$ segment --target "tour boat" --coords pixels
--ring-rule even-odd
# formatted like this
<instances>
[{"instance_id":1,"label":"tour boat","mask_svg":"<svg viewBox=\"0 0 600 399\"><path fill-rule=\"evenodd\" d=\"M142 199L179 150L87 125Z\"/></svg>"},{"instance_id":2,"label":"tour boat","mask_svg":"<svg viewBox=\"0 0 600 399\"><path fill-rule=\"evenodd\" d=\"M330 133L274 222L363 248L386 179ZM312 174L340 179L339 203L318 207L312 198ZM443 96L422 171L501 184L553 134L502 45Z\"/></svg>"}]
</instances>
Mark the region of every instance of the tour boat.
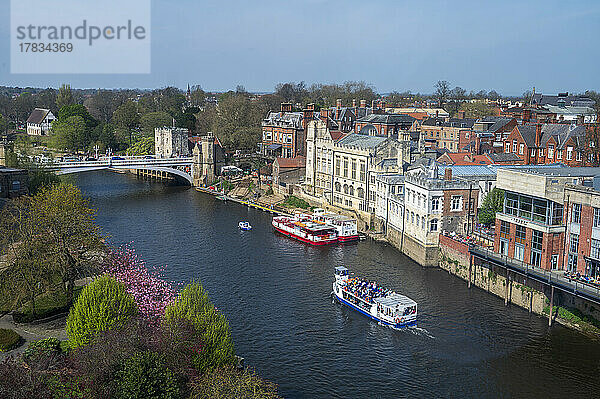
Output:
<instances>
[{"instance_id":1,"label":"tour boat","mask_svg":"<svg viewBox=\"0 0 600 399\"><path fill-rule=\"evenodd\" d=\"M240 221L238 225L238 226L241 230L245 230L247 231L252 229L252 226L248 223L250 222L244 221Z\"/></svg>"},{"instance_id":2,"label":"tour boat","mask_svg":"<svg viewBox=\"0 0 600 399\"><path fill-rule=\"evenodd\" d=\"M314 222L309 215L300 214L293 217L283 216L275 216L271 222L276 231L287 236L312 245L324 245L336 243L338 239L337 231L335 227L326 224Z\"/></svg>"},{"instance_id":3,"label":"tour boat","mask_svg":"<svg viewBox=\"0 0 600 399\"><path fill-rule=\"evenodd\" d=\"M417 313L417 303L411 299L405 296L383 288L375 283L355 277L351 277L347 268L340 266L335 268L335 280L333 283L333 293L339 302L350 307L366 316L383 324L396 328L416 325Z\"/></svg>"},{"instance_id":4,"label":"tour boat","mask_svg":"<svg viewBox=\"0 0 600 399\"><path fill-rule=\"evenodd\" d=\"M336 228L338 235L338 242L342 243L356 241L359 239L356 219L332 213L327 213L324 209L318 208L313 210L313 220L327 224Z\"/></svg>"}]
</instances>

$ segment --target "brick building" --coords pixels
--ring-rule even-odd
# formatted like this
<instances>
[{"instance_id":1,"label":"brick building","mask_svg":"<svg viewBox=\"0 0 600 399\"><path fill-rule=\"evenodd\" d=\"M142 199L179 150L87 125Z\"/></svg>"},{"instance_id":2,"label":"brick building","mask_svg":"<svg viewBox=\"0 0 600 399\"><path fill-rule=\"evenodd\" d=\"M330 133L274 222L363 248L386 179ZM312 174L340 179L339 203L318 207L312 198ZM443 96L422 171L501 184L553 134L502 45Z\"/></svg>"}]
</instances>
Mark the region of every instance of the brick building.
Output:
<instances>
[{"instance_id":1,"label":"brick building","mask_svg":"<svg viewBox=\"0 0 600 399\"><path fill-rule=\"evenodd\" d=\"M562 124L529 124L516 126L504 141L504 152L516 154L526 164L534 165L543 164L563 163L569 166L583 166L587 164L585 155L586 149L586 130L585 126L581 126Z\"/></svg>"},{"instance_id":2,"label":"brick building","mask_svg":"<svg viewBox=\"0 0 600 399\"><path fill-rule=\"evenodd\" d=\"M448 120L440 118L429 118L421 123L421 136L420 140L423 146L428 147L433 147L447 150L451 152L459 152L471 142L473 129L475 119L464 118L464 112L460 118L452 118Z\"/></svg>"},{"instance_id":3,"label":"brick building","mask_svg":"<svg viewBox=\"0 0 600 399\"><path fill-rule=\"evenodd\" d=\"M304 155L305 129L305 125L306 121L304 112L292 112L292 103L281 103L281 112L270 112L262 122L262 140L259 145L261 153L267 155L280 156L286 158L292 158L298 155Z\"/></svg>"},{"instance_id":4,"label":"brick building","mask_svg":"<svg viewBox=\"0 0 600 399\"><path fill-rule=\"evenodd\" d=\"M565 186L567 183L588 184L596 175L600 175L600 168L540 167L513 169L498 169L496 187L505 190L505 197L503 211L496 214L495 237L494 248L495 252L530 265L548 270L559 270L576 267L578 263L577 253L579 249L575 242L579 242L579 236L575 237L565 236L565 224L572 225L572 220L581 220L581 205L573 207L571 200L566 200ZM563 214L565 207L569 211L565 218ZM576 231L574 225L569 231ZM571 237L574 241L571 248ZM567 253L574 255L569 257Z\"/></svg>"},{"instance_id":5,"label":"brick building","mask_svg":"<svg viewBox=\"0 0 600 399\"><path fill-rule=\"evenodd\" d=\"M416 119L410 116L402 114L370 114L362 118L361 118L356 121L354 131L357 133L372 136L377 136L398 138L402 138L401 136L408 134L412 127Z\"/></svg>"}]
</instances>

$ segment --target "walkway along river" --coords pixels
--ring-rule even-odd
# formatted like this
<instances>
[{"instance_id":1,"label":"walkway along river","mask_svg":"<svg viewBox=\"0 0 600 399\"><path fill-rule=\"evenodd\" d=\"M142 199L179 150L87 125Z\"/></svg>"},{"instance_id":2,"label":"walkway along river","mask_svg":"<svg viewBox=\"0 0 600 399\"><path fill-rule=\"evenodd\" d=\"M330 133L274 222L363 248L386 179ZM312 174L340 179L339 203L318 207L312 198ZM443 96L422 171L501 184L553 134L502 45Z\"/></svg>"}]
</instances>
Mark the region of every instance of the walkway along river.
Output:
<instances>
[{"instance_id":1,"label":"walkway along river","mask_svg":"<svg viewBox=\"0 0 600 399\"><path fill-rule=\"evenodd\" d=\"M585 398L600 397L600 343L559 325L548 328L547 320L516 307L505 307L503 300L478 289L467 290L465 282L439 269L422 268L386 244L368 241L349 246L314 248L275 234L270 224L271 215L230 202L223 202L195 190L138 180L134 177L108 172L78 174L75 181L98 210L98 221L116 245L130 242L149 265L167 265L166 276L177 282L200 279L216 305L229 319L238 354L262 376L277 383L285 398L364 398L433 397L486 398L508 397ZM419 304L419 328L397 331L377 325L356 312L333 303L330 297L333 267L343 264L355 272L411 297ZM240 220L249 220L254 229L249 232L240 232L236 226Z\"/></svg>"}]
</instances>

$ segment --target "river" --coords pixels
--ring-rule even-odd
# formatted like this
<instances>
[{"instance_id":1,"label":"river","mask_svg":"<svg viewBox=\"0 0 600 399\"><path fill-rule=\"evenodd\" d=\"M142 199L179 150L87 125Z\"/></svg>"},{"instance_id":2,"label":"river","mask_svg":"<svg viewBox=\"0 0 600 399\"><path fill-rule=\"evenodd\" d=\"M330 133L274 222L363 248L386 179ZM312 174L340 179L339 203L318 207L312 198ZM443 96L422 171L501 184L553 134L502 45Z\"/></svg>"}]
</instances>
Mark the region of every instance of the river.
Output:
<instances>
[{"instance_id":1,"label":"river","mask_svg":"<svg viewBox=\"0 0 600 399\"><path fill-rule=\"evenodd\" d=\"M228 317L238 354L263 377L278 384L280 392L285 398L359 398L438 397L476 398L520 397L541 398L600 398L600 342L558 325L549 328L547 320L516 307L505 307L503 300L476 288L468 289L465 282L439 269L422 268L389 245L368 240L354 245L314 248L273 233L268 214L233 203L225 203L192 189L139 180L132 176L107 172L91 172L78 175L73 179L98 211L98 222L115 245L130 243L149 265L166 265L166 276L177 284L200 279L216 306ZM356 312L331 301L333 267L343 264L353 272L413 298L419 305L419 327L398 331L378 325ZM238 231L239 220L248 220L254 228L249 232Z\"/></svg>"}]
</instances>

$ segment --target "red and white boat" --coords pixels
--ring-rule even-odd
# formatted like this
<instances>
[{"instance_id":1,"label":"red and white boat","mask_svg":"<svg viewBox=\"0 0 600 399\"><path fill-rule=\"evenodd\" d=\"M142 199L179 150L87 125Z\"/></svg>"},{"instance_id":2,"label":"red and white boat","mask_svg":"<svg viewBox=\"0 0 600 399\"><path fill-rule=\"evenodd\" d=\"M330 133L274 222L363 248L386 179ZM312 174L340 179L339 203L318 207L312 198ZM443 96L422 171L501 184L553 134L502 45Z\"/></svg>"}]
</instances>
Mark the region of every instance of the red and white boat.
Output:
<instances>
[{"instance_id":1,"label":"red and white boat","mask_svg":"<svg viewBox=\"0 0 600 399\"><path fill-rule=\"evenodd\" d=\"M335 227L338 233L338 242L343 243L355 241L359 239L357 228L357 220L349 217L327 212L323 208L318 208L313 210L313 220L322 223Z\"/></svg>"},{"instance_id":2,"label":"red and white boat","mask_svg":"<svg viewBox=\"0 0 600 399\"><path fill-rule=\"evenodd\" d=\"M283 216L277 216L273 218L272 225L278 232L287 236L312 245L324 245L336 243L338 240L338 234L336 228L325 223L313 221L309 215L300 214L293 217Z\"/></svg>"}]
</instances>

